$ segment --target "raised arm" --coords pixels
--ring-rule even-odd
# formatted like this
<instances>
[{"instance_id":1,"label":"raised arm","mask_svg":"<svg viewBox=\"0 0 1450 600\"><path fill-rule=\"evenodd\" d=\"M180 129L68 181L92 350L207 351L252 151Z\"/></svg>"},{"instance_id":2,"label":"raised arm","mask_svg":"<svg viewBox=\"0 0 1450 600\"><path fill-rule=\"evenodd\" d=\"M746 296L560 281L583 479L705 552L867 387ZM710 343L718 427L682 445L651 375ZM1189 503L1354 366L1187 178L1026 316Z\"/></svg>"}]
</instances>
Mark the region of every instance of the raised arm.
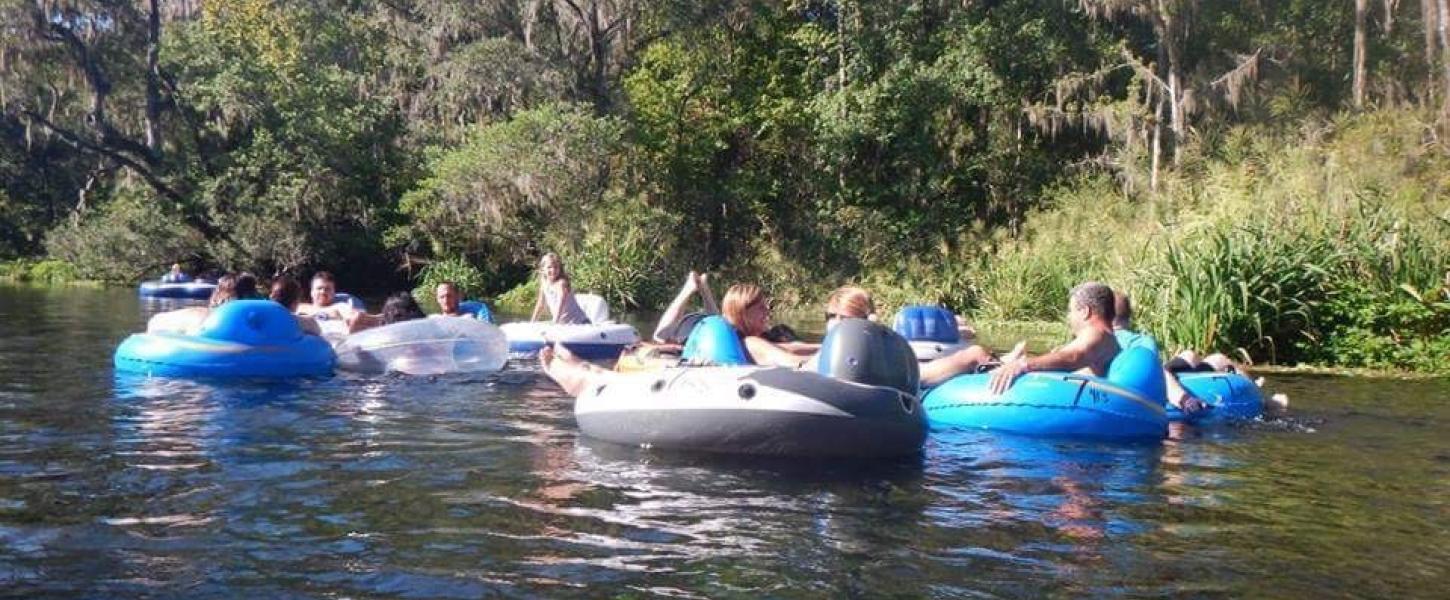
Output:
<instances>
[{"instance_id":1,"label":"raised arm","mask_svg":"<svg viewBox=\"0 0 1450 600\"><path fill-rule=\"evenodd\" d=\"M541 280L539 285L536 303L530 318L529 321L537 321L541 312L545 307L545 286L549 284Z\"/></svg>"}]
</instances>

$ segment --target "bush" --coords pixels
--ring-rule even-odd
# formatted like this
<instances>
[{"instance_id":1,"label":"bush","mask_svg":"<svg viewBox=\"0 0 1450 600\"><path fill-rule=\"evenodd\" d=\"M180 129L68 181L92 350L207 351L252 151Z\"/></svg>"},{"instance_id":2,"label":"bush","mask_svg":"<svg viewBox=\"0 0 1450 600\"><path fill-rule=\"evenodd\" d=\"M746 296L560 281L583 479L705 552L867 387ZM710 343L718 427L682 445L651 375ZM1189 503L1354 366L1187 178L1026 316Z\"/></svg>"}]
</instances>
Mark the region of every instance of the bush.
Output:
<instances>
[{"instance_id":1,"label":"bush","mask_svg":"<svg viewBox=\"0 0 1450 600\"><path fill-rule=\"evenodd\" d=\"M647 206L636 198L608 198L601 209L584 224L582 238L566 239L568 230L554 235L576 293L592 293L605 297L613 310L631 310L643 307L661 306L669 301L683 272L673 264L672 258L682 223L678 216Z\"/></svg>"},{"instance_id":2,"label":"bush","mask_svg":"<svg viewBox=\"0 0 1450 600\"><path fill-rule=\"evenodd\" d=\"M29 280L44 283L69 283L81 279L80 270L74 265L66 261L54 259L45 259L32 266L29 273Z\"/></svg>"},{"instance_id":3,"label":"bush","mask_svg":"<svg viewBox=\"0 0 1450 600\"><path fill-rule=\"evenodd\" d=\"M987 259L974 262L968 250L959 251L945 262L975 264L968 276L980 290L975 317L989 319L1061 319L1068 289L1084 279L1099 279L1134 296L1139 326L1160 338L1166 348L1227 352L1253 359L1446 372L1443 359L1450 344L1445 288L1450 254L1450 203L1443 192L1443 173L1450 172L1450 158L1425 149L1418 118L1399 110L1336 122L1329 138L1239 128L1222 137L1227 147L1200 149L1208 154L1191 158L1195 167L1166 175L1158 194L1124 195L1105 176L1074 180L1050 191L1046 209L1030 214L1021 236L1011 241L982 240L979 244L993 249Z\"/></svg>"},{"instance_id":4,"label":"bush","mask_svg":"<svg viewBox=\"0 0 1450 600\"><path fill-rule=\"evenodd\" d=\"M205 242L202 236L162 208L161 201L135 194L124 194L102 210L92 213L82 220L69 222L51 231L46 240L46 246L51 256L75 266L80 276L98 280L133 282L179 261L202 254Z\"/></svg>"},{"instance_id":5,"label":"bush","mask_svg":"<svg viewBox=\"0 0 1450 600\"><path fill-rule=\"evenodd\" d=\"M484 273L461 258L437 260L425 267L418 276L419 284L412 292L415 298L425 306L436 306L435 293L437 285L444 281L452 281L458 288L464 299L481 299L485 291L487 279Z\"/></svg>"}]
</instances>

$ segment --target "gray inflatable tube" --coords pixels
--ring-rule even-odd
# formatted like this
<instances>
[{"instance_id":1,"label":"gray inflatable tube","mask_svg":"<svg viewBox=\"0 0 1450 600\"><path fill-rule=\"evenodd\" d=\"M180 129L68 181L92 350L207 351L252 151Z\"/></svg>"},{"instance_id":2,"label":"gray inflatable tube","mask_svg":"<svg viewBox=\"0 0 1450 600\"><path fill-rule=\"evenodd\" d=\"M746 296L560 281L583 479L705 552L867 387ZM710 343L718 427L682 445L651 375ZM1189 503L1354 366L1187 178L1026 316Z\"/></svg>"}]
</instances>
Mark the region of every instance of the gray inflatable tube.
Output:
<instances>
[{"instance_id":1,"label":"gray inflatable tube","mask_svg":"<svg viewBox=\"0 0 1450 600\"><path fill-rule=\"evenodd\" d=\"M605 441L648 448L753 455L816 457L886 457L919 454L928 428L918 397L894 388L853 383L815 373L772 367L745 366L741 367L681 367L624 375L581 394L575 405L576 419L583 435Z\"/></svg>"}]
</instances>

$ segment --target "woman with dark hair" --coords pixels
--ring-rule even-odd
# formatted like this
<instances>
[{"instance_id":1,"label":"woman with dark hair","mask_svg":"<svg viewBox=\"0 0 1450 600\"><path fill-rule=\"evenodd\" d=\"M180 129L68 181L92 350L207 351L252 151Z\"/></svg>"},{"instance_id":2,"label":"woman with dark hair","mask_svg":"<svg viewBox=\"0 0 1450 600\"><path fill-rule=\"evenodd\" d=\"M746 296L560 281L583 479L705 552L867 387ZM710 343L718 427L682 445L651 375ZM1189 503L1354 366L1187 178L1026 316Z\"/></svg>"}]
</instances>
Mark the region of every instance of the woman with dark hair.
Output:
<instances>
[{"instance_id":1,"label":"woman with dark hair","mask_svg":"<svg viewBox=\"0 0 1450 600\"><path fill-rule=\"evenodd\" d=\"M286 308L290 312L295 313L302 299L302 288L296 280L284 275L274 280L270 287L269 298ZM317 321L310 316L294 315L298 324L304 333L315 335L323 335Z\"/></svg>"},{"instance_id":2,"label":"woman with dark hair","mask_svg":"<svg viewBox=\"0 0 1450 600\"><path fill-rule=\"evenodd\" d=\"M382 325L386 325L409 320L426 318L425 314L410 292L396 292L388 297L385 303L380 316Z\"/></svg>"},{"instance_id":3,"label":"woman with dark hair","mask_svg":"<svg viewBox=\"0 0 1450 600\"><path fill-rule=\"evenodd\" d=\"M213 309L232 300L258 298L256 277L248 273L226 274L218 278L217 285L210 298L206 307L189 307L157 314L148 321L147 333L174 333L190 335L195 334Z\"/></svg>"}]
</instances>

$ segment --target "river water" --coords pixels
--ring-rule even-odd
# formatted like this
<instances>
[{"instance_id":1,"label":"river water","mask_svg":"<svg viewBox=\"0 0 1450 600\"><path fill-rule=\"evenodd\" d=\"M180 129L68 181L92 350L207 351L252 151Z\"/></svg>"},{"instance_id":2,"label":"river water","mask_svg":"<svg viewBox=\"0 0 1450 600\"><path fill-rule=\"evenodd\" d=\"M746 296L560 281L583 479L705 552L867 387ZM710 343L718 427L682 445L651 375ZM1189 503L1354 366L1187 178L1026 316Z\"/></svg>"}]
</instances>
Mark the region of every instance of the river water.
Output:
<instances>
[{"instance_id":1,"label":"river water","mask_svg":"<svg viewBox=\"0 0 1450 600\"><path fill-rule=\"evenodd\" d=\"M920 458L886 463L767 461L666 454L594 443L577 435L569 399L527 364L490 376L421 378L341 376L316 382L219 384L116 376L111 351L150 314L128 289L0 287L0 597L305 597L985 597L1446 597L1450 576L1450 382L1271 375L1267 390L1291 396L1290 417L1212 430L1176 429L1167 442L1137 445L1046 440L980 433L932 434Z\"/></svg>"}]
</instances>

